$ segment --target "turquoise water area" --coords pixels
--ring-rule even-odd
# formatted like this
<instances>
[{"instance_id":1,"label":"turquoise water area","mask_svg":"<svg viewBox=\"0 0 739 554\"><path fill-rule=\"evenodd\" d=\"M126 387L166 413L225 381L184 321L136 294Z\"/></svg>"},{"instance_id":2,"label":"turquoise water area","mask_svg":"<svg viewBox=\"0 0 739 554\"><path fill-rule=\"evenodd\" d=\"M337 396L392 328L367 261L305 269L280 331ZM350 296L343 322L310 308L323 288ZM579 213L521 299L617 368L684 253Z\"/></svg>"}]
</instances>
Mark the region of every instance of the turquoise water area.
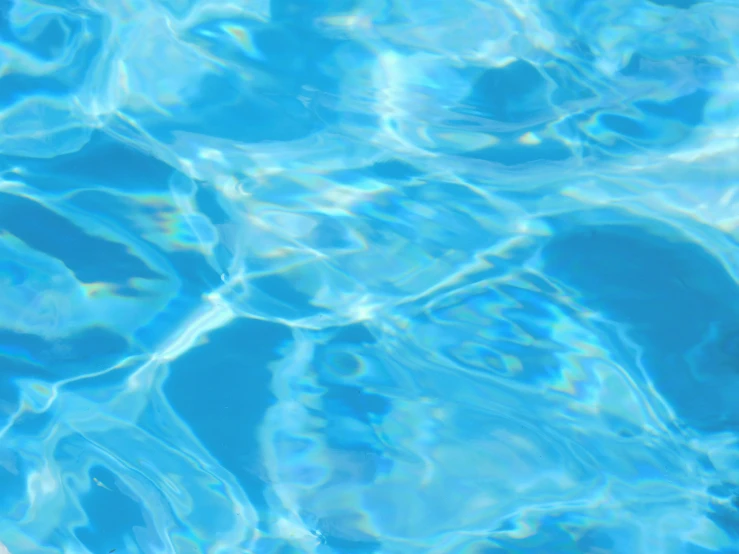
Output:
<instances>
[{"instance_id":1,"label":"turquoise water area","mask_svg":"<svg viewBox=\"0 0 739 554\"><path fill-rule=\"evenodd\" d=\"M0 549L15 554L353 554L738 554L739 539L739 2L719 0L0 0Z\"/></svg>"}]
</instances>

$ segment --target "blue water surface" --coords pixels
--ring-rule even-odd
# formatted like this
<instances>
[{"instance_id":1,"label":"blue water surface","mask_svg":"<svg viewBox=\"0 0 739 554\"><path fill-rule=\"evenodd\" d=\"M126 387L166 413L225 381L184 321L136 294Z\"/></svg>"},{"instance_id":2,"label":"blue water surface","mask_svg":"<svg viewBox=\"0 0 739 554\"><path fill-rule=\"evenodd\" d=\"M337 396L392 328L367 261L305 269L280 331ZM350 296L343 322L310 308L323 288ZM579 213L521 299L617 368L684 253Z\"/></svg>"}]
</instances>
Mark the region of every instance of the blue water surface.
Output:
<instances>
[{"instance_id":1,"label":"blue water surface","mask_svg":"<svg viewBox=\"0 0 739 554\"><path fill-rule=\"evenodd\" d=\"M0 0L0 554L356 554L739 554L739 2L723 0Z\"/></svg>"}]
</instances>

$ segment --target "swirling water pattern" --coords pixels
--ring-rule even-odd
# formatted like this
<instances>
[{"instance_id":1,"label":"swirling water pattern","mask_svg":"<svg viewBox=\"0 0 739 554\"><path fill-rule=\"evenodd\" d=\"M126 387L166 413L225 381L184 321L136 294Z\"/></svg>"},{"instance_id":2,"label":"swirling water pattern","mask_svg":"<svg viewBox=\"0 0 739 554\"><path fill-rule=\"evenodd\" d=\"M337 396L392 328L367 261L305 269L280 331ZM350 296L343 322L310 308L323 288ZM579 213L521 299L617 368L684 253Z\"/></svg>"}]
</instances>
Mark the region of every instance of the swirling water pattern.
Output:
<instances>
[{"instance_id":1,"label":"swirling water pattern","mask_svg":"<svg viewBox=\"0 0 739 554\"><path fill-rule=\"evenodd\" d=\"M336 553L423 554L574 553L682 554L739 553L739 75L739 5L733 0L240 0L1 0L0 28L0 542L11 553Z\"/></svg>"}]
</instances>

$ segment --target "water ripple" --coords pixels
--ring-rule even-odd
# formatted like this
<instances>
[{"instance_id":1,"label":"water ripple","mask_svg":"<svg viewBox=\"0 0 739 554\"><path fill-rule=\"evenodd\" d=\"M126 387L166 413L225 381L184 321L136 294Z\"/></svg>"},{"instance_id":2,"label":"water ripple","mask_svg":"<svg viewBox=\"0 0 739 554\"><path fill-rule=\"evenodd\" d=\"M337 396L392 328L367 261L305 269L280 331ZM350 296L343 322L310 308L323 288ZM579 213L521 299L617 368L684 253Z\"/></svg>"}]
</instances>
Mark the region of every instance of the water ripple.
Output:
<instances>
[{"instance_id":1,"label":"water ripple","mask_svg":"<svg viewBox=\"0 0 739 554\"><path fill-rule=\"evenodd\" d=\"M0 553L140 553L496 553L511 552L736 553L739 542L739 464L738 255L737 8L730 0L621 0L605 3L570 0L360 0L349 2L170 0L76 0L60 6L40 0L0 1L0 509Z\"/></svg>"}]
</instances>

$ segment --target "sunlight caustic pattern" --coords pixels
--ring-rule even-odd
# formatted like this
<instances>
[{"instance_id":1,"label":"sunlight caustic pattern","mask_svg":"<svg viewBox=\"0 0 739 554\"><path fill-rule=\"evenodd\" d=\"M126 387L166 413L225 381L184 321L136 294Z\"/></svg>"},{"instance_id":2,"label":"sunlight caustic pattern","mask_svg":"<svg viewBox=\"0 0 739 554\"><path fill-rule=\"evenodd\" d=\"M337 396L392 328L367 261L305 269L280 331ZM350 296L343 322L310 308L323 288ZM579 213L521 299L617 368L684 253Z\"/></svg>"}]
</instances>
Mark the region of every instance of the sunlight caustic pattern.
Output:
<instances>
[{"instance_id":1,"label":"sunlight caustic pattern","mask_svg":"<svg viewBox=\"0 0 739 554\"><path fill-rule=\"evenodd\" d=\"M271 553L492 554L510 552L738 553L739 549L739 179L739 6L731 0L525 0L307 0L72 0L5 0L0 3L0 512L0 553Z\"/></svg>"}]
</instances>

